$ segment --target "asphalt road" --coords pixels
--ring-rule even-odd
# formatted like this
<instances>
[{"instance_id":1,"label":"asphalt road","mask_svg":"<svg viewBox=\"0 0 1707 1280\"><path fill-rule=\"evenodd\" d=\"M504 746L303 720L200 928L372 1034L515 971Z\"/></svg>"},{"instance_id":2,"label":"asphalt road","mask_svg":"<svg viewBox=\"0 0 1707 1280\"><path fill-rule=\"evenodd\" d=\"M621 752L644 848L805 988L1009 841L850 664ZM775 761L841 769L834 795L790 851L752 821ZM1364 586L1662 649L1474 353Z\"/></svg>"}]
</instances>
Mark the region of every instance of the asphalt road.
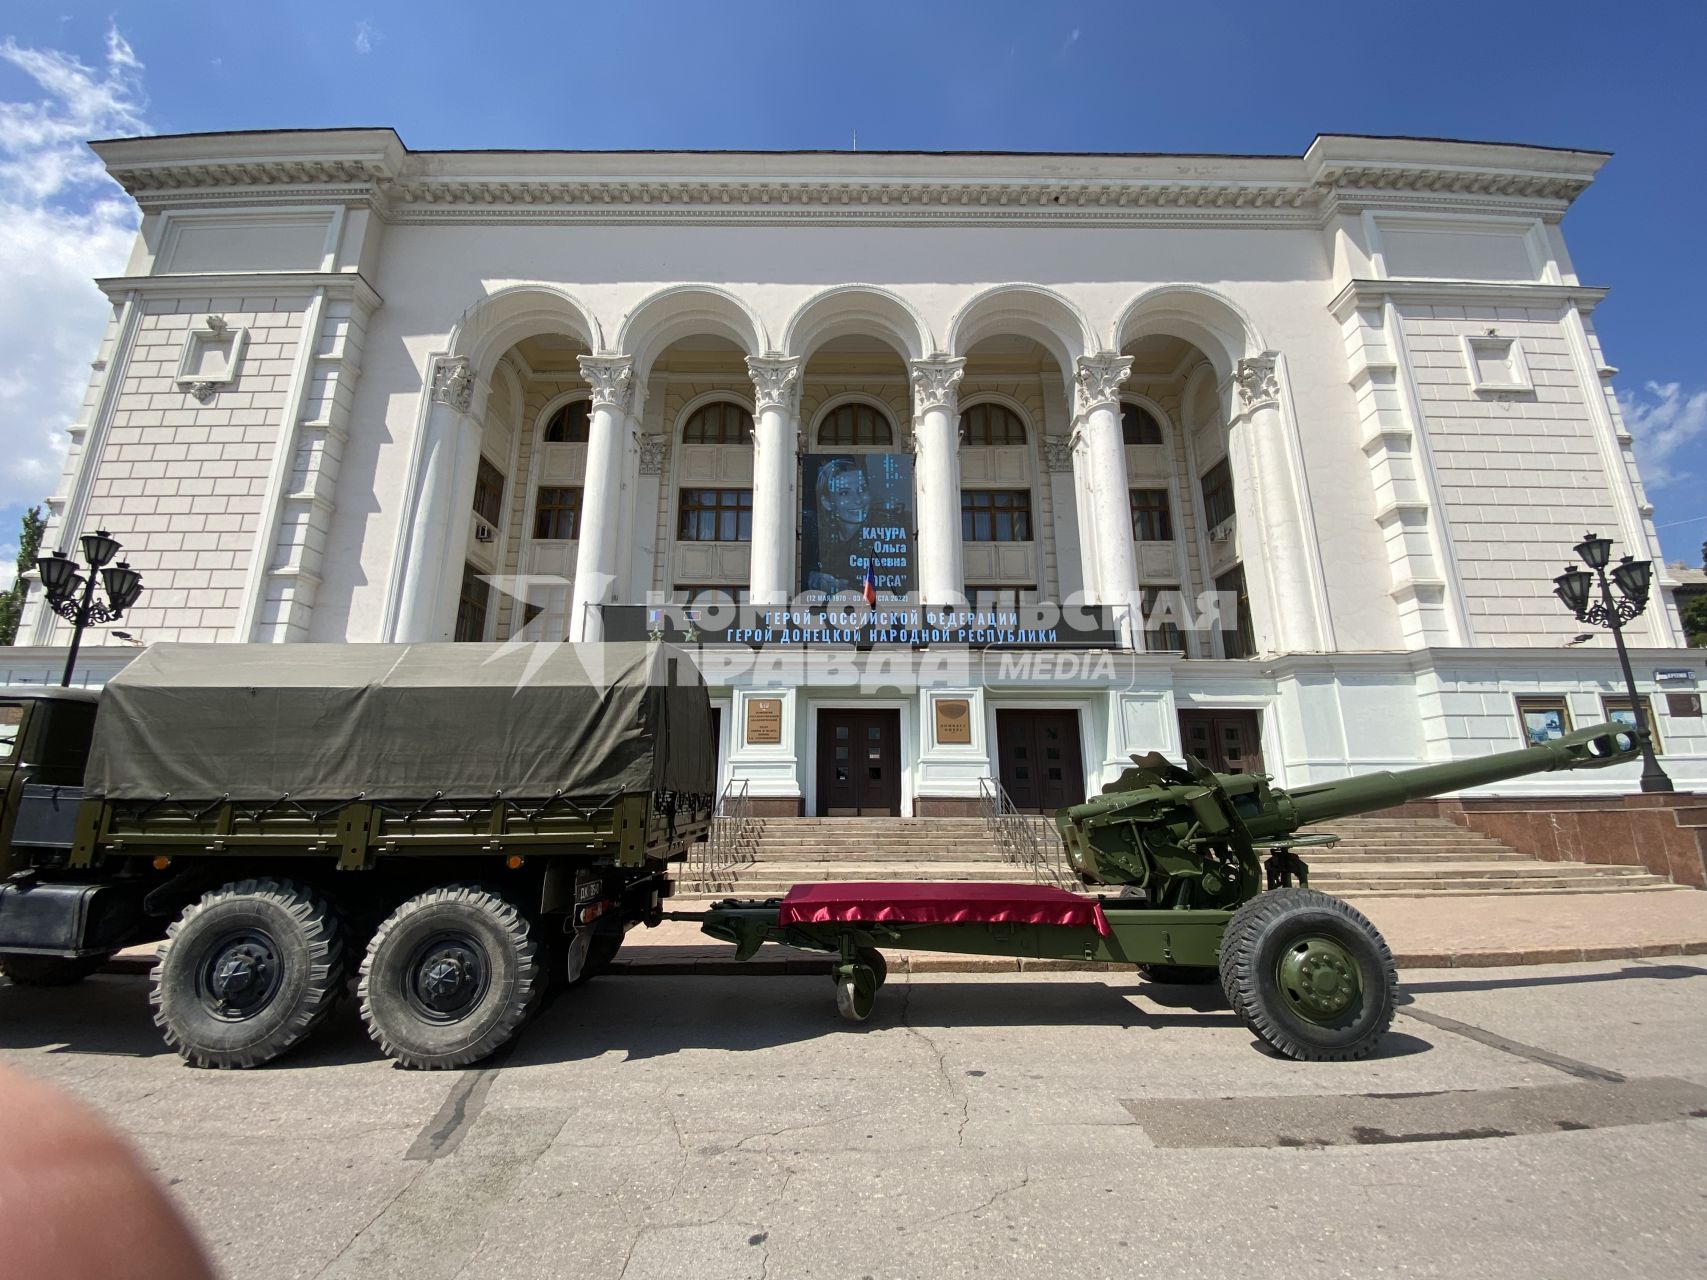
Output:
<instances>
[{"instance_id":1,"label":"asphalt road","mask_svg":"<svg viewBox=\"0 0 1707 1280\"><path fill-rule=\"evenodd\" d=\"M105 975L63 993L0 987L0 1057L83 1096L135 1138L232 1277L767 1277L891 1278L1161 1276L1704 1276L1707 1267L1707 968L1689 959L1405 974L1408 1000L1380 1059L1354 1065L1297 1065L1268 1056L1205 989L1150 986L1106 975L896 975L864 1028L839 1023L824 978L607 977L557 1000L499 1067L449 1074L404 1072L376 1056L348 1008L304 1051L270 1068L241 1074L191 1070L163 1049L148 1018L143 979Z\"/></svg>"}]
</instances>

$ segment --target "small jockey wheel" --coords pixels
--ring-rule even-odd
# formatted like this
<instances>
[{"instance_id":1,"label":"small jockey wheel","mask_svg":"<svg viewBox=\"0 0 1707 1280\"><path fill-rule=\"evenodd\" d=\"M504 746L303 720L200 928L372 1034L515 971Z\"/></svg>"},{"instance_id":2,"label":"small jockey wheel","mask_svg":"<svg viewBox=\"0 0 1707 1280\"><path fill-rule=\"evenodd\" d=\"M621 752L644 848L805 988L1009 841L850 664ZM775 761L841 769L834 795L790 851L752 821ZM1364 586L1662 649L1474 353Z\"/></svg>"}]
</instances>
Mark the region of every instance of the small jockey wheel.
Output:
<instances>
[{"instance_id":1,"label":"small jockey wheel","mask_svg":"<svg viewBox=\"0 0 1707 1280\"><path fill-rule=\"evenodd\" d=\"M832 970L837 1009L842 1018L852 1022L864 1022L874 1010L877 993L887 979L887 962L881 952L871 947L853 945L851 939L844 939L841 959Z\"/></svg>"}]
</instances>

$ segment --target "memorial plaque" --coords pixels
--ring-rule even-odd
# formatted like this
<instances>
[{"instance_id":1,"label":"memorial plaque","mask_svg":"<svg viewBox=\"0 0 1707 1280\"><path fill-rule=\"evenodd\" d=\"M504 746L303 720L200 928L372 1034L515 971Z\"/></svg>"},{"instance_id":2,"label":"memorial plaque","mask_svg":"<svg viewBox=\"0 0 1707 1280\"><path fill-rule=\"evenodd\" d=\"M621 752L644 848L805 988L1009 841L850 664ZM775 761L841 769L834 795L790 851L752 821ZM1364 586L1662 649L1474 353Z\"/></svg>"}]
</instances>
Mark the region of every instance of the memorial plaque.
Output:
<instances>
[{"instance_id":1,"label":"memorial plaque","mask_svg":"<svg viewBox=\"0 0 1707 1280\"><path fill-rule=\"evenodd\" d=\"M970 717L970 702L965 699L939 699L934 702L936 739L939 744L952 745L970 745L972 741Z\"/></svg>"},{"instance_id":2,"label":"memorial plaque","mask_svg":"<svg viewBox=\"0 0 1707 1280\"><path fill-rule=\"evenodd\" d=\"M748 699L746 706L746 743L750 745L771 745L780 744L782 740L782 700L770 698Z\"/></svg>"},{"instance_id":3,"label":"memorial plaque","mask_svg":"<svg viewBox=\"0 0 1707 1280\"><path fill-rule=\"evenodd\" d=\"M1702 718L1701 696L1697 693L1666 693L1668 715L1677 718Z\"/></svg>"}]
</instances>

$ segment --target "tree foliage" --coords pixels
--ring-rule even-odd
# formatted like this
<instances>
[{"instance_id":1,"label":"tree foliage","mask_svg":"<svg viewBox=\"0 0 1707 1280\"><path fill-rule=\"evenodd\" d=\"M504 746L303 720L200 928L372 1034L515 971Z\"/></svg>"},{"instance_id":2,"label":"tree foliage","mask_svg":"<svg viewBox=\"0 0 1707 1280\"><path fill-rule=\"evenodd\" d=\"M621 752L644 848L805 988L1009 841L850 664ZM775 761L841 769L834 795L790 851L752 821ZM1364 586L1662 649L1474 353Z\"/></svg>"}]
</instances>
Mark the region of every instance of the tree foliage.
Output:
<instances>
[{"instance_id":1,"label":"tree foliage","mask_svg":"<svg viewBox=\"0 0 1707 1280\"><path fill-rule=\"evenodd\" d=\"M28 587L23 575L32 569L38 555L46 523L40 507L36 506L28 509L22 516L17 564L17 573L11 588L0 595L0 644L11 645L15 643Z\"/></svg>"},{"instance_id":2,"label":"tree foliage","mask_svg":"<svg viewBox=\"0 0 1707 1280\"><path fill-rule=\"evenodd\" d=\"M1707 593L1693 598L1681 611L1681 619L1687 635L1689 644L1694 647L1707 647Z\"/></svg>"}]
</instances>

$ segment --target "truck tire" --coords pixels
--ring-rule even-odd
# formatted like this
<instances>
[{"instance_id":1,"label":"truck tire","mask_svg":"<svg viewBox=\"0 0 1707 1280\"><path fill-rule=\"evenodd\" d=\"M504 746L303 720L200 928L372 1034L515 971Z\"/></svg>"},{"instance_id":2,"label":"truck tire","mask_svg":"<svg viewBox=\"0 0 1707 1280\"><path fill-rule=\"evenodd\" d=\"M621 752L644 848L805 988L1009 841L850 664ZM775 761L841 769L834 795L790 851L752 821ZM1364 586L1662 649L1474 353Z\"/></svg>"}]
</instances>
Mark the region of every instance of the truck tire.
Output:
<instances>
[{"instance_id":1,"label":"truck tire","mask_svg":"<svg viewBox=\"0 0 1707 1280\"><path fill-rule=\"evenodd\" d=\"M483 1059L510 1041L535 1007L545 986L540 947L528 918L500 894L478 884L453 884L429 890L405 901L379 927L362 962L358 991L362 1019L382 1052L407 1067L452 1070Z\"/></svg>"},{"instance_id":2,"label":"truck tire","mask_svg":"<svg viewBox=\"0 0 1707 1280\"><path fill-rule=\"evenodd\" d=\"M166 1042L194 1066L244 1069L272 1061L305 1039L333 1008L347 981L344 941L338 918L327 901L315 891L294 881L261 878L230 883L208 893L187 908L169 927L151 975L150 1001Z\"/></svg>"},{"instance_id":3,"label":"truck tire","mask_svg":"<svg viewBox=\"0 0 1707 1280\"><path fill-rule=\"evenodd\" d=\"M1281 1055L1300 1061L1349 1061L1369 1056L1394 1019L1398 980L1391 953L1381 935L1361 913L1342 900L1305 888L1283 888L1263 893L1240 908L1226 930L1233 943L1223 948L1221 966L1231 1006L1250 1030Z\"/></svg>"},{"instance_id":4,"label":"truck tire","mask_svg":"<svg viewBox=\"0 0 1707 1280\"><path fill-rule=\"evenodd\" d=\"M16 985L34 987L58 987L74 984L99 971L111 957L111 952L72 958L0 951L0 971Z\"/></svg>"}]
</instances>

